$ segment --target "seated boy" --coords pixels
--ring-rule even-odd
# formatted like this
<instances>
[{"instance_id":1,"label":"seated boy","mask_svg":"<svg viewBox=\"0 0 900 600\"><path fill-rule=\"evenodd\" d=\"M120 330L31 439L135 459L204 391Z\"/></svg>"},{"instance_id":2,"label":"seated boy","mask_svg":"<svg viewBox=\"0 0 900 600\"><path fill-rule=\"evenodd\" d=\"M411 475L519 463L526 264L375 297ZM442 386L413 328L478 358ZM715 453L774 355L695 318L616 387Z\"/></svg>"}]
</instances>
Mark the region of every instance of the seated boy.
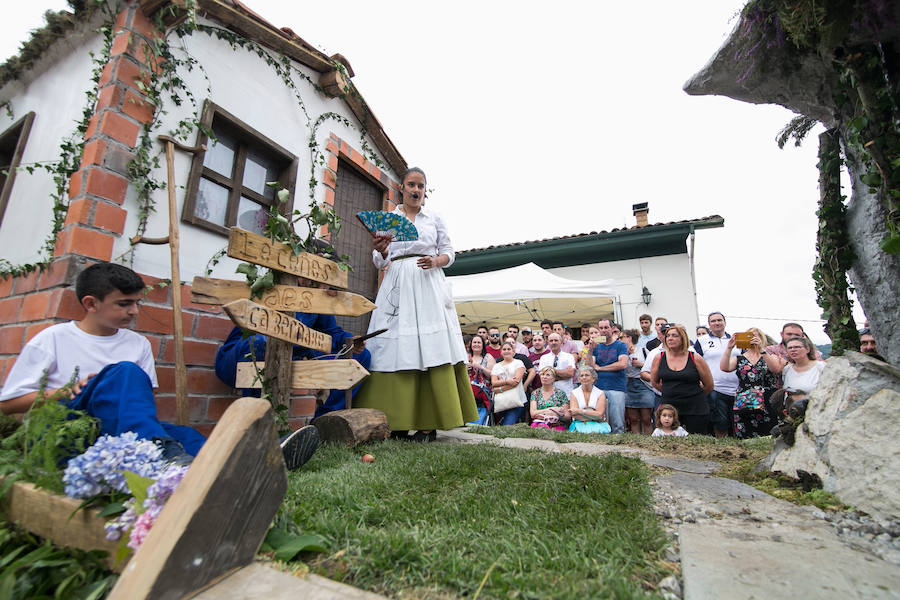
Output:
<instances>
[{"instance_id":1,"label":"seated boy","mask_svg":"<svg viewBox=\"0 0 900 600\"><path fill-rule=\"evenodd\" d=\"M237 363L250 360L251 342L256 360L262 362L265 356L267 338L259 333L245 338L241 328L235 327L230 333L223 345L218 349L215 364L215 370L219 379L231 387L235 387ZM367 370L371 362L371 356L363 340L355 340L353 336L338 325L333 315L297 312L294 317L309 328L332 336L332 354L336 354L351 346L352 358L356 359ZM346 408L346 392L342 390L331 390L323 404L317 405L314 417L318 417L325 413ZM310 359L325 356L322 352L299 346L293 346L292 360ZM247 395L260 395L259 390L242 390ZM353 387L352 394L356 394L362 384Z\"/></svg>"},{"instance_id":2,"label":"seated boy","mask_svg":"<svg viewBox=\"0 0 900 600\"><path fill-rule=\"evenodd\" d=\"M69 382L77 369L79 379L75 381L67 407L84 411L100 420L101 434L117 435L131 430L142 438L154 441L162 448L165 459L178 464L188 464L204 443L204 436L192 428L158 421L153 391L157 384L154 360L150 344L146 338L128 328L138 312L145 285L136 273L124 266L110 263L97 263L79 273L75 287L76 295L86 314L81 321L53 325L41 331L27 343L9 373L0 393L0 409L5 414L26 412L38 397L42 380L46 372L45 394L49 396ZM298 468L313 454L319 439L313 427L295 432L281 443L288 469Z\"/></svg>"}]
</instances>

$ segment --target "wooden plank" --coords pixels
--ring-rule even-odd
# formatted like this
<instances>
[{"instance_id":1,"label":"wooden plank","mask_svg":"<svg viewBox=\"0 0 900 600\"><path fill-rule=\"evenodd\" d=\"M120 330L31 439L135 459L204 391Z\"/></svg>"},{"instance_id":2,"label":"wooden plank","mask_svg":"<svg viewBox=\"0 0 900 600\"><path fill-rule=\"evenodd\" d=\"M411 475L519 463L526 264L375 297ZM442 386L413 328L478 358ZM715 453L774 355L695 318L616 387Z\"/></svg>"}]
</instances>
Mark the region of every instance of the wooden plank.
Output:
<instances>
[{"instance_id":1,"label":"wooden plank","mask_svg":"<svg viewBox=\"0 0 900 600\"><path fill-rule=\"evenodd\" d=\"M223 306L223 310L227 313L235 324L243 328L301 346L331 353L332 343L330 335L313 330L294 318L279 312L267 308L249 300L244 299L233 301Z\"/></svg>"},{"instance_id":2,"label":"wooden plank","mask_svg":"<svg viewBox=\"0 0 900 600\"><path fill-rule=\"evenodd\" d=\"M252 563L287 489L287 476L269 401L257 398L240 398L228 408L159 516L139 549L126 567L108 598L118 600L183 598L235 569Z\"/></svg>"},{"instance_id":3,"label":"wooden plank","mask_svg":"<svg viewBox=\"0 0 900 600\"><path fill-rule=\"evenodd\" d=\"M277 285L262 294L255 302L274 310L336 315L337 316L359 316L373 311L376 305L363 296L350 292L283 285ZM234 300L250 298L250 288L244 282L204 277L194 277L192 284L191 302L199 304L209 304L222 305Z\"/></svg>"},{"instance_id":4,"label":"wooden plank","mask_svg":"<svg viewBox=\"0 0 900 600\"><path fill-rule=\"evenodd\" d=\"M270 241L268 238L232 226L230 230L227 256L234 258L340 288L348 288L348 272L340 268L336 263L314 254L303 252L296 256L289 245Z\"/></svg>"},{"instance_id":5,"label":"wooden plank","mask_svg":"<svg viewBox=\"0 0 900 600\"><path fill-rule=\"evenodd\" d=\"M103 550L110 553L106 561L110 569L121 571L126 565L125 560L114 567L114 558L120 541L108 541L105 536L105 518L98 516L99 509L75 510L82 504L81 500L60 495L38 488L30 482L15 482L4 499L4 518L41 537L52 541L55 545L90 550Z\"/></svg>"},{"instance_id":6,"label":"wooden plank","mask_svg":"<svg viewBox=\"0 0 900 600\"><path fill-rule=\"evenodd\" d=\"M350 389L367 377L369 373L359 362L353 359L337 359L333 360L314 360L292 361L291 386L294 389ZM253 362L238 362L237 367L235 387L241 389L258 389L262 387L260 382L256 380L256 369ZM260 363L255 364L261 367Z\"/></svg>"}]
</instances>

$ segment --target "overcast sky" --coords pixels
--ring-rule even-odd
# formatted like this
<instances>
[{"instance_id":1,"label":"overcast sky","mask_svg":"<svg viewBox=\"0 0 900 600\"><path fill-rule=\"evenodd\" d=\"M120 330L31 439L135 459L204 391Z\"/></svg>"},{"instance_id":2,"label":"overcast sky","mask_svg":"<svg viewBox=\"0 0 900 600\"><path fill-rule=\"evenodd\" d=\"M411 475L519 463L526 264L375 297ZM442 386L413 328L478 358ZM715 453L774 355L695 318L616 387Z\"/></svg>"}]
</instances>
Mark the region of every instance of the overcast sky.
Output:
<instances>
[{"instance_id":1,"label":"overcast sky","mask_svg":"<svg viewBox=\"0 0 900 600\"><path fill-rule=\"evenodd\" d=\"M491 1L426 4L408 1L323 3L246 0L245 4L278 27L288 27L326 54L342 53L355 70L354 82L408 163L425 168L433 193L429 202L445 216L456 250L618 228L634 223L630 205L649 201L651 223L722 215L725 228L697 232L696 265L700 314L719 309L727 315L729 331L756 325L776 338L784 320L801 321L816 343L825 343L811 275L815 254L817 183L816 157L818 128L800 148L777 149L775 135L795 115L779 106L755 106L722 97L690 97L681 90L686 80L706 63L732 30L743 0L648 1L643 3ZM0 26L0 57L13 55L29 30L41 25L43 10L66 8L62 0L40 0L7 8ZM672 320L687 320L689 315L666 315Z\"/></svg>"}]
</instances>

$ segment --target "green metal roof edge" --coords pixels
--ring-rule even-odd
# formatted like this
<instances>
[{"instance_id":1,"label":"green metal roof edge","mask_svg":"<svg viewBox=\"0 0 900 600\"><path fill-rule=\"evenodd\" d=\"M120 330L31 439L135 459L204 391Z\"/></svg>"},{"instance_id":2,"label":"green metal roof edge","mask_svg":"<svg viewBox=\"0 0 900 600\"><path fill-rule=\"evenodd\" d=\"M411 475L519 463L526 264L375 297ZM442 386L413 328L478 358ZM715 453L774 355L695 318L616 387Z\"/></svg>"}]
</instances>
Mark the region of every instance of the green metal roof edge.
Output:
<instances>
[{"instance_id":1,"label":"green metal roof edge","mask_svg":"<svg viewBox=\"0 0 900 600\"><path fill-rule=\"evenodd\" d=\"M533 241L458 252L453 265L444 270L448 276L475 274L510 267L532 262L543 268L551 268L675 254L686 253L685 239L693 230L724 227L724 219L717 215L701 219L604 232Z\"/></svg>"}]
</instances>

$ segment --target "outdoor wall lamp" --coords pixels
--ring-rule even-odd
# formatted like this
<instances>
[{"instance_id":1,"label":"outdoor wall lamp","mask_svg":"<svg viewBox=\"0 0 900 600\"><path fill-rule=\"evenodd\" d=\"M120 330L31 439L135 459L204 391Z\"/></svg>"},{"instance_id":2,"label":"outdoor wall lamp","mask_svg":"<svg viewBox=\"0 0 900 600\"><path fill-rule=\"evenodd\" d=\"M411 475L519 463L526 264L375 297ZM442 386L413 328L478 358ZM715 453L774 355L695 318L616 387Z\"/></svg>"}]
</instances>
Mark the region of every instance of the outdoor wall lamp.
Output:
<instances>
[{"instance_id":1,"label":"outdoor wall lamp","mask_svg":"<svg viewBox=\"0 0 900 600\"><path fill-rule=\"evenodd\" d=\"M651 293L645 285L642 290L641 298L645 305L649 305L651 301L651 297L652 295Z\"/></svg>"}]
</instances>

